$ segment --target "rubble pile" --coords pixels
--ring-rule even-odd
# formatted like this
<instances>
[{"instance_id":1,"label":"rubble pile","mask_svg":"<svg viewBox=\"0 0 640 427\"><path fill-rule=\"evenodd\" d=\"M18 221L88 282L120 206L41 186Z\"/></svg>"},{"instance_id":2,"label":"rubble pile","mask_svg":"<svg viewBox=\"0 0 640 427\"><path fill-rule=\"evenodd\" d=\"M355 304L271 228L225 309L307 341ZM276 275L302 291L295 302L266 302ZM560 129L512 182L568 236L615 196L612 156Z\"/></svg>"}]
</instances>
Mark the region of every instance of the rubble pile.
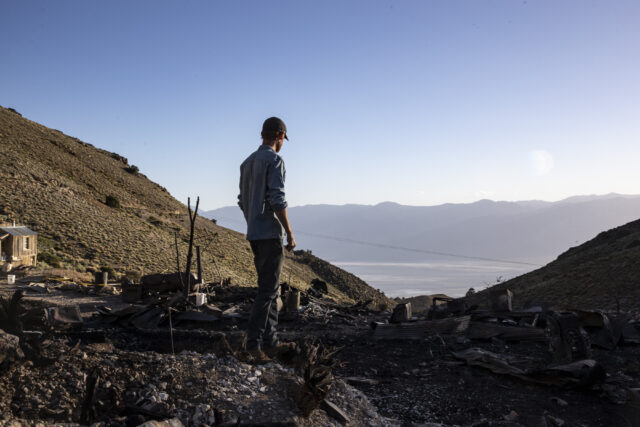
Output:
<instances>
[{"instance_id":1,"label":"rubble pile","mask_svg":"<svg viewBox=\"0 0 640 427\"><path fill-rule=\"evenodd\" d=\"M235 357L184 351L176 355L122 350L109 343L74 344L67 339L53 339L43 343L43 357L50 360L44 365L30 361L12 364L4 368L0 380L0 389L4 390L0 399L0 413L4 414L3 423L13 420L42 421L47 423L78 422L89 424L100 421L104 425L137 425L149 420L176 418L184 425L234 425L278 423L296 425L341 425L322 410L315 411L307 418L303 418L296 403L295 395L302 386L301 378L289 367L284 367L278 363L255 366L241 362ZM350 415L377 425L385 424L383 420L363 395L338 380L327 397L336 402L341 402ZM93 400L88 404L87 396L92 379L95 386Z\"/></svg>"},{"instance_id":2,"label":"rubble pile","mask_svg":"<svg viewBox=\"0 0 640 427\"><path fill-rule=\"evenodd\" d=\"M327 298L323 283L314 283L306 292L282 285L280 321L281 340L298 344L269 364L256 365L244 348L244 331L255 290L223 283L198 284L186 299L175 281L169 287L167 278L158 276L144 285L125 283L115 306L112 295L95 295L91 305L77 289L51 289L50 294L5 298L0 323L0 387L7 391L0 399L0 412L4 414L3 425L14 421L119 425L138 425L152 421L169 425L404 425L571 425L619 425L621 420L640 421L639 387L640 373L640 318L637 313L573 310L538 303L518 312L514 310L510 291L496 293L487 310L468 305L465 299L442 298L426 314L414 315L409 304L400 304L392 311L381 311L367 300L348 307ZM64 293L67 305L50 305ZM74 304L77 294L84 304Z\"/></svg>"},{"instance_id":3,"label":"rubble pile","mask_svg":"<svg viewBox=\"0 0 640 427\"><path fill-rule=\"evenodd\" d=\"M283 364L276 360L263 365L254 365L243 350L243 334L238 324L244 321L252 300L252 290L244 288L218 289L219 297L212 303L196 306L174 291L143 295L145 300L116 309L98 304L88 311L73 303L77 288L55 288L44 296L22 300L20 291L4 302L16 300L23 303L2 319L7 324L18 322L22 327L15 330L16 335L0 332L0 387L4 392L0 398L1 426L13 423L74 423L108 425L139 425L152 420L167 420L168 425L341 425L365 422L371 425L393 425L381 416L362 393L330 374L337 360L327 347L300 340L300 349ZM61 293L67 294L68 305L47 307L45 301ZM26 356L22 349L19 335L30 338L37 344ZM301 397L307 394L314 396L303 403Z\"/></svg>"}]
</instances>

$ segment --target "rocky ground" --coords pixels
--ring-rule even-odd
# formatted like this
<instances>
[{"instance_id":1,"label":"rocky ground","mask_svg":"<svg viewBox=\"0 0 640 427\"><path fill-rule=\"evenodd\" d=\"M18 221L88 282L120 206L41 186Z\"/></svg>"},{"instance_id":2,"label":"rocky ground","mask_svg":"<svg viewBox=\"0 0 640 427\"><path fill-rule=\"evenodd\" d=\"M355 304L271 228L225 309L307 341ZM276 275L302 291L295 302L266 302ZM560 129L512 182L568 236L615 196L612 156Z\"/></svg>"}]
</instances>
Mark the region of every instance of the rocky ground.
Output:
<instances>
[{"instance_id":1,"label":"rocky ground","mask_svg":"<svg viewBox=\"0 0 640 427\"><path fill-rule=\"evenodd\" d=\"M0 366L0 412L4 417L0 424L23 423L66 423L114 425L137 425L153 420L168 420L185 425L347 425L580 426L640 425L639 383L640 375L640 346L620 345L611 350L593 348L591 357L605 370L603 376L579 384L551 385L547 382L536 383L511 375L497 374L482 366L471 366L453 354L470 348L490 351L503 357L524 361L531 367L546 367L552 363L548 342L513 342L500 339L471 340L463 335L434 334L419 340L379 339L372 333L371 322L386 322L391 314L362 306L343 307L313 296L295 313L281 315L282 339L305 346L312 342L326 349L341 349L334 358L333 379L327 398L348 418L348 422L329 410L317 409L305 418L299 406L305 380L299 360L283 358L264 365L254 365L237 350L251 298L247 288L230 288L218 291L212 301L223 310L234 306L233 314L209 324L183 322L174 327L172 340L168 325L142 330L127 326L124 317L107 316L101 306L126 307L118 295L91 295L73 290L51 290L49 294L26 294L23 307L38 310L51 305L80 303L84 324L73 330L45 329L38 352L27 346L24 357L7 358ZM0 284L4 296L14 290Z\"/></svg>"},{"instance_id":2,"label":"rocky ground","mask_svg":"<svg viewBox=\"0 0 640 427\"><path fill-rule=\"evenodd\" d=\"M46 424L76 422L88 424L98 422L102 425L138 425L150 419L178 419L184 425L277 425L340 425L320 409L307 418L301 416L292 393L296 392L299 380L293 369L274 363L263 365L249 365L232 356L218 356L212 353L201 353L184 350L175 355L150 351L133 351L117 348L112 342L90 343L74 342L74 338L57 338L47 342L43 355L51 360L46 364L30 362L14 363L3 371L0 386L4 391L0 400L0 410L4 415L4 424L15 419L23 423L42 422ZM340 381L336 381L329 398L338 402L360 420L376 425L385 423L362 393ZM97 378L101 378L95 388L95 406L92 413L83 414L89 384Z\"/></svg>"},{"instance_id":3,"label":"rocky ground","mask_svg":"<svg viewBox=\"0 0 640 427\"><path fill-rule=\"evenodd\" d=\"M501 340L462 342L444 337L435 337L422 341L391 340L379 341L370 339L368 327L369 316L363 316L358 333L334 328L315 330L328 344L344 347L338 356L346 363L335 372L340 377L346 378L365 394L376 407L381 415L409 424L440 423L444 425L479 426L501 425L510 426L552 426L556 425L579 426L640 426L640 402L635 395L627 399L625 392L640 385L640 350L637 346L625 347L612 351L594 349L594 359L603 365L607 375L605 383L581 388L533 384L473 366L467 366L452 356L453 351L471 347L485 349L501 354L533 358L532 362L544 365L550 362L548 343L508 343Z\"/></svg>"}]
</instances>

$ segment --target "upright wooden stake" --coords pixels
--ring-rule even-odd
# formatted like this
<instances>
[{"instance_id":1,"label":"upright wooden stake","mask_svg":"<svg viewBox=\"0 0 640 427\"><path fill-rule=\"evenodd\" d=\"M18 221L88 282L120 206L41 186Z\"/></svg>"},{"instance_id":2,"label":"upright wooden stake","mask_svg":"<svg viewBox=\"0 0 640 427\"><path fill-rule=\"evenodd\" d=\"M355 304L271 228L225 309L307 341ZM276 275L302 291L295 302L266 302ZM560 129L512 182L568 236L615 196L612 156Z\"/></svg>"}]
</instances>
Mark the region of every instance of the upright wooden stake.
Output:
<instances>
[{"instance_id":1,"label":"upright wooden stake","mask_svg":"<svg viewBox=\"0 0 640 427\"><path fill-rule=\"evenodd\" d=\"M199 245L197 246L196 247L197 269L198 275L198 282L201 284L205 283L204 282L202 275L201 254L201 249Z\"/></svg>"},{"instance_id":2,"label":"upright wooden stake","mask_svg":"<svg viewBox=\"0 0 640 427\"><path fill-rule=\"evenodd\" d=\"M169 315L170 333L171 345L172 355L175 356L174 346L173 333L172 321L172 317L171 313L172 309L173 308L169 307Z\"/></svg>"},{"instance_id":3,"label":"upright wooden stake","mask_svg":"<svg viewBox=\"0 0 640 427\"><path fill-rule=\"evenodd\" d=\"M185 292L185 298L188 298L190 287L191 265L193 254L193 243L195 227L195 222L197 217L197 213L199 205L199 197L198 195L196 204L194 212L191 209L190 202L190 198L188 198L188 210L190 225L190 230L189 243L187 257L186 273L187 279L186 287Z\"/></svg>"},{"instance_id":4,"label":"upright wooden stake","mask_svg":"<svg viewBox=\"0 0 640 427\"><path fill-rule=\"evenodd\" d=\"M177 232L174 232L175 245L176 255L177 271L179 275L181 285L182 285L181 289L184 289L185 287L183 279L181 272L180 263L180 256L179 252L178 241Z\"/></svg>"},{"instance_id":5,"label":"upright wooden stake","mask_svg":"<svg viewBox=\"0 0 640 427\"><path fill-rule=\"evenodd\" d=\"M289 292L287 293L286 298L285 306L287 312L294 312L298 311L300 304L300 291L297 289L291 287Z\"/></svg>"}]
</instances>

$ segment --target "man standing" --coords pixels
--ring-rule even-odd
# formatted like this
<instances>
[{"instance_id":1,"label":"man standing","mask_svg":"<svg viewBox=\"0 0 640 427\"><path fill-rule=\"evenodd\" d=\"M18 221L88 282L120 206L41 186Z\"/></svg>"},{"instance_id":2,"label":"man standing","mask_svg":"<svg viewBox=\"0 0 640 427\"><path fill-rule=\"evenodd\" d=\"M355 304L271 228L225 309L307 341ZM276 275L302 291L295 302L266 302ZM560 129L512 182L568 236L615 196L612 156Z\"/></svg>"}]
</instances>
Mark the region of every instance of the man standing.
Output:
<instances>
[{"instance_id":1,"label":"man standing","mask_svg":"<svg viewBox=\"0 0 640 427\"><path fill-rule=\"evenodd\" d=\"M278 154L287 138L287 130L283 121L275 116L264 121L261 134L263 144L243 162L240 169L240 190L238 202L247 222L247 239L250 243L254 256L254 261L258 277L258 290L248 323L247 350L257 360L266 360L267 356L262 350L269 354L275 354L284 347L278 341L276 328L278 319L277 302L279 287L279 280L283 264L283 232L287 235L286 249L291 251L296 245L287 214L287 204L284 191L285 167L282 159Z\"/></svg>"}]
</instances>

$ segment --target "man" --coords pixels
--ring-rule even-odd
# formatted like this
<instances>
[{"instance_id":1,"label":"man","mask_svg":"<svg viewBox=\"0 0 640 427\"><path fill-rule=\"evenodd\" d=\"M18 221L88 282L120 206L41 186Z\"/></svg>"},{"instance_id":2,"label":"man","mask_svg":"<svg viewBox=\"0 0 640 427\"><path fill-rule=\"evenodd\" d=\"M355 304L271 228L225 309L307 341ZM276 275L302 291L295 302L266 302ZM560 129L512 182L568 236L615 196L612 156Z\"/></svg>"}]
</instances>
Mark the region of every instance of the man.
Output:
<instances>
[{"instance_id":1,"label":"man","mask_svg":"<svg viewBox=\"0 0 640 427\"><path fill-rule=\"evenodd\" d=\"M247 222L247 239L250 243L254 256L254 261L258 277L258 290L249 320L247 338L247 350L255 360L268 360L267 356L276 354L286 346L279 343L276 330L278 317L277 302L279 287L279 280L283 264L283 232L287 235L286 249L291 251L296 245L287 213L287 204L284 191L285 167L282 159L278 154L287 138L287 130L283 121L275 116L264 121L261 134L263 144L243 162L240 169L240 190L238 202Z\"/></svg>"}]
</instances>

